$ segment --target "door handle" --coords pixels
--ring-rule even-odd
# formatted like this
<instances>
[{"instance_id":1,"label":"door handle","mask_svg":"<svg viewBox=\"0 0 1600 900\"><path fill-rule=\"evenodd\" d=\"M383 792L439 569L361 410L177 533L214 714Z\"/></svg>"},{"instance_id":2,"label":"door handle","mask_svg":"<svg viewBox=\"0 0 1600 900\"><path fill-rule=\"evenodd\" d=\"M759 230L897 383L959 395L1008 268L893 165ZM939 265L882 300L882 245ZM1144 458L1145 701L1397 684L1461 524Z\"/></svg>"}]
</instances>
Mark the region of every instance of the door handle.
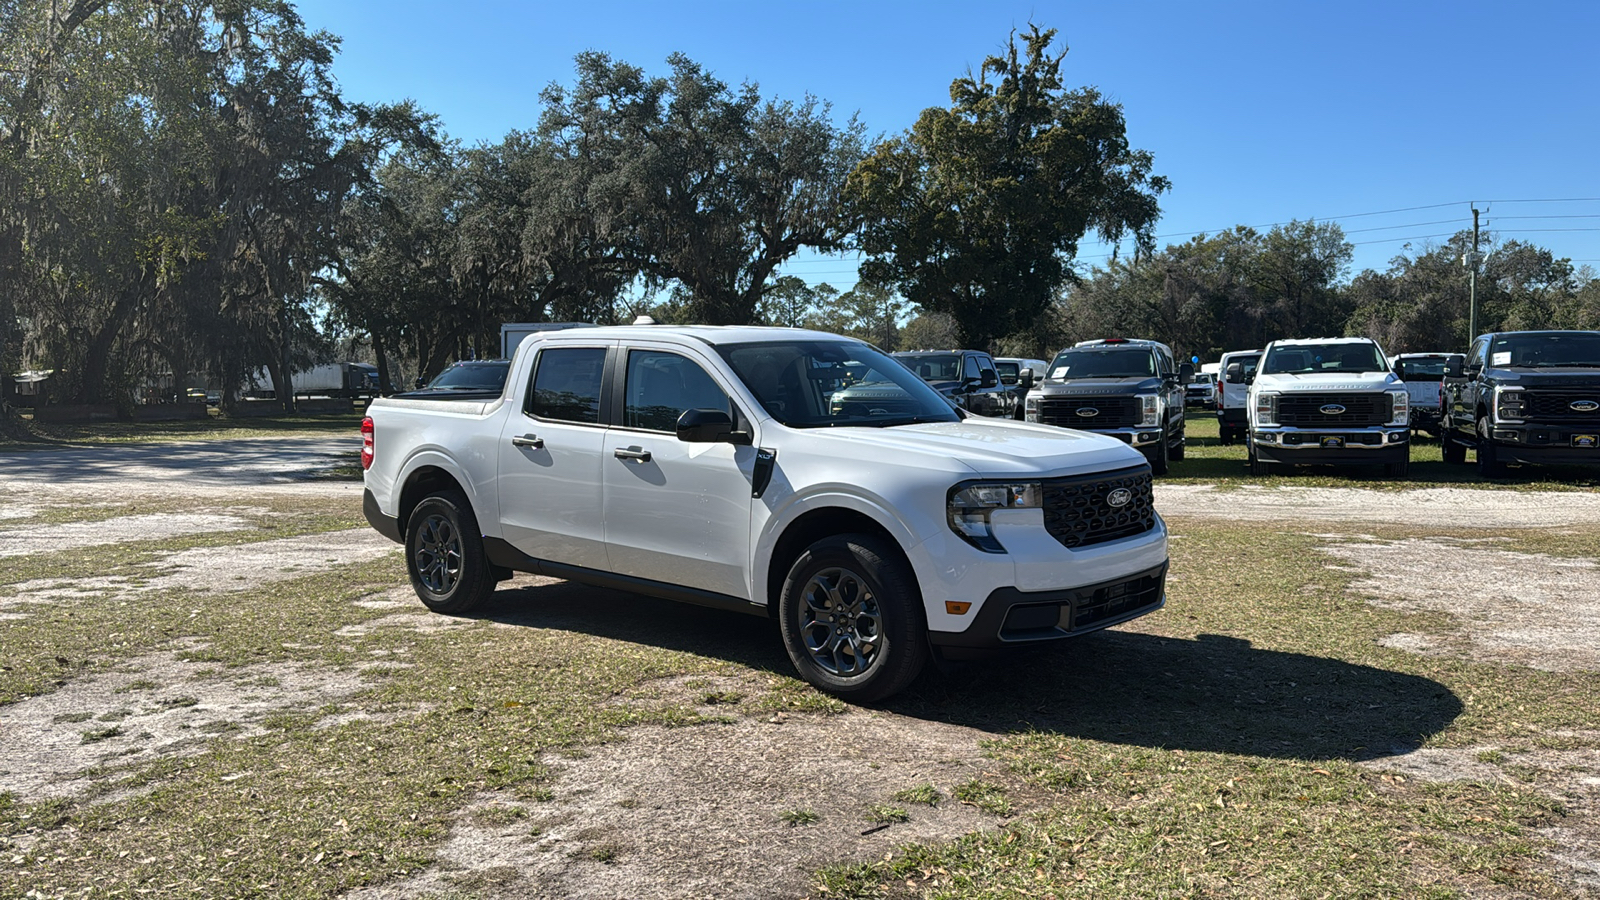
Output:
<instances>
[{"instance_id":1,"label":"door handle","mask_svg":"<svg viewBox=\"0 0 1600 900\"><path fill-rule=\"evenodd\" d=\"M652 457L650 451L636 447L618 448L614 450L614 457L620 459L627 461L633 461L641 463L650 461Z\"/></svg>"},{"instance_id":2,"label":"door handle","mask_svg":"<svg viewBox=\"0 0 1600 900\"><path fill-rule=\"evenodd\" d=\"M535 449L544 449L544 440L535 435L529 434L521 436L515 436L510 440L514 446Z\"/></svg>"}]
</instances>

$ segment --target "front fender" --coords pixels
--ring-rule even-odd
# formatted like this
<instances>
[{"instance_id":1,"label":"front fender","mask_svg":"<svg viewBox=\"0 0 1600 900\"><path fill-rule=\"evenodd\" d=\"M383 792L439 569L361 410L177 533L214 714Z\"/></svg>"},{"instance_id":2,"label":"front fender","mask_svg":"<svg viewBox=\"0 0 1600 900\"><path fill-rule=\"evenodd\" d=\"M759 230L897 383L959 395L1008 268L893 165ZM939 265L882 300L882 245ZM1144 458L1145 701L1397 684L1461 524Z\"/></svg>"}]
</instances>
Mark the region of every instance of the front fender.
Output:
<instances>
[{"instance_id":1,"label":"front fender","mask_svg":"<svg viewBox=\"0 0 1600 900\"><path fill-rule=\"evenodd\" d=\"M776 545L784 533L797 521L808 513L826 509L843 509L866 516L881 527L907 552L928 538L929 534L920 534L900 515L895 512L896 505L883 498L856 488L836 484L819 486L800 494L790 494L770 510L757 538L752 566L751 598L765 597Z\"/></svg>"}]
</instances>

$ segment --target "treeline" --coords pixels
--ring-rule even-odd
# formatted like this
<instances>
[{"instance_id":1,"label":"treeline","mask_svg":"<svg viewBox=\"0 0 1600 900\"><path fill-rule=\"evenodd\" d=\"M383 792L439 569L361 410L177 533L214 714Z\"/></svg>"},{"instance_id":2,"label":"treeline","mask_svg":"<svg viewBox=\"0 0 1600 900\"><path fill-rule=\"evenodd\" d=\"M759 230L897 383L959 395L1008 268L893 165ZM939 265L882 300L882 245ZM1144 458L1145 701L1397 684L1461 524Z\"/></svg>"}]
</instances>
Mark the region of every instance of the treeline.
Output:
<instances>
[{"instance_id":1,"label":"treeline","mask_svg":"<svg viewBox=\"0 0 1600 900\"><path fill-rule=\"evenodd\" d=\"M1365 270L1351 279L1347 277L1352 250L1336 223L1292 222L1263 233L1243 227L1217 235L1201 235L1153 254L1102 266L1063 294L1041 335L1013 337L1011 351L1048 350L1078 340L1115 334L1157 338L1187 355L1213 360L1228 350L1256 348L1275 338L1357 335L1375 338L1389 352L1464 351L1469 341L1470 279L1462 258L1472 247L1471 231L1462 231L1440 245L1394 257L1385 271ZM1491 235L1481 250L1477 283L1478 330L1545 328L1600 328L1600 281L1545 249L1516 240L1498 241Z\"/></svg>"},{"instance_id":2,"label":"treeline","mask_svg":"<svg viewBox=\"0 0 1600 900\"><path fill-rule=\"evenodd\" d=\"M1152 233L1167 184L1148 153L1129 146L1122 107L1065 82L1055 32L1035 26L1011 35L999 53L951 84L951 106L926 109L906 133L870 142L863 122L838 119L823 99L764 97L755 84L729 85L680 54L657 75L597 52L577 56L574 80L544 89L537 120L497 141L465 148L412 104L362 105L342 98L331 73L339 39L307 29L292 4L278 0L0 0L0 372L53 368L52 395L65 402L129 404L136 388L160 377L179 390L193 375L232 391L263 367L284 387L292 370L337 357L372 359L390 388L463 357L493 355L502 321L626 321L642 311L669 322L798 324L857 335L888 347L962 345L1043 356L1074 339L1120 334L1162 338L1186 355L1260 344L1271 337L1356 332L1379 336L1391 350L1462 346L1466 305L1460 241L1349 280L1350 247L1336 225L1300 222L1261 234L1244 228L1156 250ZM1595 283L1540 248L1509 242L1490 251L1480 284L1482 325L1595 321ZM861 281L845 293L778 273L800 251L861 253ZM1076 254L1087 235L1110 241L1133 237L1133 256L1085 271Z\"/></svg>"}]
</instances>

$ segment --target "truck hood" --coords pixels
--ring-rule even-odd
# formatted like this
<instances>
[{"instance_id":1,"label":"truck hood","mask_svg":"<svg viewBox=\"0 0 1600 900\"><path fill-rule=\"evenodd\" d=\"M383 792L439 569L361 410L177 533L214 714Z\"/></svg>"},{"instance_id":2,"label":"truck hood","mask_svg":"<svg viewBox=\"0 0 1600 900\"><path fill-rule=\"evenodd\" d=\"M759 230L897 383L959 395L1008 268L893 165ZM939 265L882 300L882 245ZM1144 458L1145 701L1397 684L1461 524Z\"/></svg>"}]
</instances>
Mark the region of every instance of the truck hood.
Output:
<instances>
[{"instance_id":1,"label":"truck hood","mask_svg":"<svg viewBox=\"0 0 1600 900\"><path fill-rule=\"evenodd\" d=\"M1487 377L1507 383L1513 383L1528 387L1582 387L1593 386L1600 387L1600 368L1573 367L1569 368L1504 368L1490 367L1486 373Z\"/></svg>"},{"instance_id":2,"label":"truck hood","mask_svg":"<svg viewBox=\"0 0 1600 900\"><path fill-rule=\"evenodd\" d=\"M1164 388L1161 378L1132 376L1116 378L1085 378L1043 382L1035 388L1047 397L1070 396L1110 396L1160 392Z\"/></svg>"},{"instance_id":3,"label":"truck hood","mask_svg":"<svg viewBox=\"0 0 1600 900\"><path fill-rule=\"evenodd\" d=\"M825 433L846 439L853 453L880 460L888 453L903 461L921 459L931 468L950 469L952 460L982 477L1053 477L1124 468L1145 464L1143 455L1118 439L1097 434L1009 420L970 417L958 422L921 424L883 428L849 427L827 429Z\"/></svg>"},{"instance_id":4,"label":"truck hood","mask_svg":"<svg viewBox=\"0 0 1600 900\"><path fill-rule=\"evenodd\" d=\"M1253 387L1257 389L1285 393L1343 391L1380 391L1401 386L1399 379L1391 372L1369 372L1365 373L1329 373L1257 375Z\"/></svg>"}]
</instances>

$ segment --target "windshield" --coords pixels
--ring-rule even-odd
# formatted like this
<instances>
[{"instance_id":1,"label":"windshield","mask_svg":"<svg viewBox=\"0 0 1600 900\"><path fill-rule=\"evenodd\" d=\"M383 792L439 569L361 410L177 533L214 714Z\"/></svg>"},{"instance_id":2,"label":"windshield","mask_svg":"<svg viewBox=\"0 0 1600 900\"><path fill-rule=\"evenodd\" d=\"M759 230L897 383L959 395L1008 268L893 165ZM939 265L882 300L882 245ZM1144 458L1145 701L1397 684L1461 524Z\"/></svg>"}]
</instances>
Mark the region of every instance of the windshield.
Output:
<instances>
[{"instance_id":1,"label":"windshield","mask_svg":"<svg viewBox=\"0 0 1600 900\"><path fill-rule=\"evenodd\" d=\"M926 381L961 381L962 358L955 354L895 354L894 358Z\"/></svg>"},{"instance_id":2,"label":"windshield","mask_svg":"<svg viewBox=\"0 0 1600 900\"><path fill-rule=\"evenodd\" d=\"M1080 378L1151 377L1155 376L1154 357L1150 350L1139 348L1100 349L1075 349L1063 350L1051 364L1048 378L1052 380L1067 380Z\"/></svg>"},{"instance_id":3,"label":"windshield","mask_svg":"<svg viewBox=\"0 0 1600 900\"><path fill-rule=\"evenodd\" d=\"M1491 366L1541 368L1566 367L1600 367L1600 332L1571 332L1567 333L1540 333L1499 335L1489 348Z\"/></svg>"},{"instance_id":4,"label":"windshield","mask_svg":"<svg viewBox=\"0 0 1600 900\"><path fill-rule=\"evenodd\" d=\"M1404 381L1435 382L1443 380L1446 363L1446 357L1404 358L1398 361L1397 368L1403 369L1402 377Z\"/></svg>"},{"instance_id":5,"label":"windshield","mask_svg":"<svg viewBox=\"0 0 1600 900\"><path fill-rule=\"evenodd\" d=\"M924 422L958 422L959 416L947 400L904 365L866 343L842 340L785 341L720 345L716 348L769 414L786 426L801 428L847 426L883 427Z\"/></svg>"},{"instance_id":6,"label":"windshield","mask_svg":"<svg viewBox=\"0 0 1600 900\"><path fill-rule=\"evenodd\" d=\"M446 369L437 376L427 385L426 390L483 391L502 391L509 369L509 360L480 363L457 363Z\"/></svg>"},{"instance_id":7,"label":"windshield","mask_svg":"<svg viewBox=\"0 0 1600 900\"><path fill-rule=\"evenodd\" d=\"M1385 372L1389 370L1376 345L1371 343L1297 344L1271 348L1261 366L1261 372L1265 374L1304 374Z\"/></svg>"}]
</instances>

